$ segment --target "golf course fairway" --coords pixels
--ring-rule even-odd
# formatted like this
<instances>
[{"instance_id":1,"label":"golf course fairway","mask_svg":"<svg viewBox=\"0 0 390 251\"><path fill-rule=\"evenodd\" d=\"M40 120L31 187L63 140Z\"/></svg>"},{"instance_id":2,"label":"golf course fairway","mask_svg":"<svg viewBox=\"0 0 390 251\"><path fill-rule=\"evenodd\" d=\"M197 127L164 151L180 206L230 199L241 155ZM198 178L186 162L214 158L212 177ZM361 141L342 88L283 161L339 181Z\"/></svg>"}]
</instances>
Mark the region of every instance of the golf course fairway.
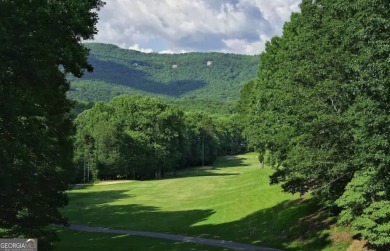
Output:
<instances>
[{"instance_id":1,"label":"golf course fairway","mask_svg":"<svg viewBox=\"0 0 390 251\"><path fill-rule=\"evenodd\" d=\"M173 234L224 240L286 250L329 250L345 250L351 242L351 237L345 229L336 226L332 218L318 207L316 201L309 196L300 197L282 192L281 186L269 186L269 176L273 171L270 167L260 168L255 153L235 156L220 157L212 167L191 168L179 171L177 176L160 180L140 181L106 182L83 186L78 186L69 191L69 205L61 211L70 223L89 226ZM218 247L136 236L80 232L69 230L57 229L61 240L57 245L56 250L194 250L228 250Z\"/></svg>"}]
</instances>

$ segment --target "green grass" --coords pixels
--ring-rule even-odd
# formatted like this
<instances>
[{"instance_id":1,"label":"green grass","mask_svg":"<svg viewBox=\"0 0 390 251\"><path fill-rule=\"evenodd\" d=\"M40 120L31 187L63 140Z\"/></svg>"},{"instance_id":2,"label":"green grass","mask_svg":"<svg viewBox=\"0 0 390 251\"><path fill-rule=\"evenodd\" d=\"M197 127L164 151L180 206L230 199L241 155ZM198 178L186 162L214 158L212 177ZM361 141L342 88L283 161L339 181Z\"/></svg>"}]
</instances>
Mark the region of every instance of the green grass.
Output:
<instances>
[{"instance_id":1,"label":"green grass","mask_svg":"<svg viewBox=\"0 0 390 251\"><path fill-rule=\"evenodd\" d=\"M94 251L101 250L124 251L133 251L137 250L154 251L162 251L166 250L175 251L181 251L185 250L192 251L218 251L229 250L210 246L179 242L134 236L124 235L102 234L71 231L67 230L61 230L59 234L62 240L57 246L56 251Z\"/></svg>"},{"instance_id":2,"label":"green grass","mask_svg":"<svg viewBox=\"0 0 390 251\"><path fill-rule=\"evenodd\" d=\"M135 181L119 184L86 186L75 189L69 192L70 202L69 206L63 210L64 215L73 223L104 227L144 231L151 231L227 240L291 250L345 250L348 245L349 239L342 238L336 242L331 240L336 236L344 236L344 230L332 227L333 221L326 214L319 210L314 199L301 199L296 195L287 194L282 192L280 186L270 186L268 177L272 172L271 168L259 169L256 155L252 154L238 156L234 159L228 158L219 158L213 170L190 169L181 172L177 178L149 181ZM63 239L58 250L64 250L62 246L78 245L84 235L88 238L93 238L105 245L116 240L113 236L108 236L100 234L74 233L61 232L59 236ZM160 250L174 250L177 245L173 242L131 237L120 237L123 238L138 239L134 242L155 243L162 246ZM185 244L191 245L197 250L194 244ZM182 250L191 250L186 247Z\"/></svg>"}]
</instances>

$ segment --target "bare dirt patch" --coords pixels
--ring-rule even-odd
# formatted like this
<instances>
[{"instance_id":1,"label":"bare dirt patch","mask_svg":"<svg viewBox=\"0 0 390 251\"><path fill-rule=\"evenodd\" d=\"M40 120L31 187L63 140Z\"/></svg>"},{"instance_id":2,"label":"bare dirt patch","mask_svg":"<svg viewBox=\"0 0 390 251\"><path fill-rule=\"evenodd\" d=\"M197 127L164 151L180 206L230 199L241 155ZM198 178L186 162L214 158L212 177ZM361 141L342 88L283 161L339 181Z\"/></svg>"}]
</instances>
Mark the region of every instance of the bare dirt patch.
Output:
<instances>
[{"instance_id":1,"label":"bare dirt patch","mask_svg":"<svg viewBox=\"0 0 390 251\"><path fill-rule=\"evenodd\" d=\"M367 241L361 240L354 240L350 246L348 247L347 251L367 251L370 249L365 248L365 246L367 243Z\"/></svg>"},{"instance_id":2,"label":"bare dirt patch","mask_svg":"<svg viewBox=\"0 0 390 251\"><path fill-rule=\"evenodd\" d=\"M351 240L352 238L352 234L347 232L340 232L336 233L331 233L330 238L331 239L336 242L346 242Z\"/></svg>"},{"instance_id":3,"label":"bare dirt patch","mask_svg":"<svg viewBox=\"0 0 390 251\"><path fill-rule=\"evenodd\" d=\"M303 224L307 229L307 233L315 233L320 231L324 229L328 229L330 228L332 224L332 220L328 217L326 213L322 211L318 211L316 212L311 214L307 216L300 219L300 224ZM301 203L305 200L301 199L300 202Z\"/></svg>"}]
</instances>

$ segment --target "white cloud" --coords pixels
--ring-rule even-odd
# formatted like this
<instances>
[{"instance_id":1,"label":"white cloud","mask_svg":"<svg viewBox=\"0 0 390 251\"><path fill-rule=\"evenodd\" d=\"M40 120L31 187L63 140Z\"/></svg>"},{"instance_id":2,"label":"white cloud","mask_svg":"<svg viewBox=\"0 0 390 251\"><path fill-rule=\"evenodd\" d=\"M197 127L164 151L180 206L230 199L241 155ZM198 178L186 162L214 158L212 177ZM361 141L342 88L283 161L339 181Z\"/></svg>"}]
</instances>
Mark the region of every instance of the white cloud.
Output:
<instances>
[{"instance_id":1,"label":"white cloud","mask_svg":"<svg viewBox=\"0 0 390 251\"><path fill-rule=\"evenodd\" d=\"M275 0L271 1L263 0L188 0L184 1L170 0L109 0L100 13L100 20L98 24L99 33L96 37L96 41L111 43L128 47L133 47L137 45L139 50L143 48L150 48L154 51L166 52L197 51L224 51L247 54L258 54L263 50L265 41L275 35L281 35L283 22L288 21L292 11L298 11L299 0Z\"/></svg>"},{"instance_id":2,"label":"white cloud","mask_svg":"<svg viewBox=\"0 0 390 251\"><path fill-rule=\"evenodd\" d=\"M141 48L137 43L133 45L128 48L128 49L132 50L141 51L139 52L149 53L153 52L153 49L147 48Z\"/></svg>"},{"instance_id":3,"label":"white cloud","mask_svg":"<svg viewBox=\"0 0 390 251\"><path fill-rule=\"evenodd\" d=\"M177 50L167 49L165 50L159 51L160 54L170 54L185 53L189 52L191 51L181 50Z\"/></svg>"},{"instance_id":4,"label":"white cloud","mask_svg":"<svg viewBox=\"0 0 390 251\"><path fill-rule=\"evenodd\" d=\"M249 42L243 39L230 39L226 40L223 40L223 41L228 49L223 50L223 52L230 53L235 53L238 51L243 54L247 54L251 55L260 54L260 52L264 50L265 44L261 41L253 42Z\"/></svg>"}]
</instances>

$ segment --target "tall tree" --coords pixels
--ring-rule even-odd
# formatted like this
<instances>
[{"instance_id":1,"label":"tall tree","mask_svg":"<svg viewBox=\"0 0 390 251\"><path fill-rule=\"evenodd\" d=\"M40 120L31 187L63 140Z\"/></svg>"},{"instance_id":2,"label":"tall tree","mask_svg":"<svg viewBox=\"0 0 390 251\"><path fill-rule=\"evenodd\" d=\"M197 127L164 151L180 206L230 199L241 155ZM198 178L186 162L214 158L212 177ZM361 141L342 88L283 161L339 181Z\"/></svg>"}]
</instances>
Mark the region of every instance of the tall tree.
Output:
<instances>
[{"instance_id":1,"label":"tall tree","mask_svg":"<svg viewBox=\"0 0 390 251\"><path fill-rule=\"evenodd\" d=\"M234 114L230 116L218 117L215 121L218 139L219 139L219 144L218 155L230 155L242 153L247 151L247 143L245 139L242 134L243 129L243 125L242 125L238 114Z\"/></svg>"},{"instance_id":2,"label":"tall tree","mask_svg":"<svg viewBox=\"0 0 390 251\"><path fill-rule=\"evenodd\" d=\"M214 121L212 117L207 114L203 113L195 112L191 112L186 114L186 127L187 131L186 136L187 147L188 151L186 153L186 162L188 166L194 166L201 165L210 164L217 158L218 154L218 142L216 126Z\"/></svg>"},{"instance_id":3,"label":"tall tree","mask_svg":"<svg viewBox=\"0 0 390 251\"><path fill-rule=\"evenodd\" d=\"M249 141L260 150L270 150L276 160L275 164L276 172L271 178L273 183L281 183L286 191L303 193L311 191L319 195L327 205L342 207L341 221L354 226L357 233L379 247L386 249L390 243L388 238L390 221L389 208L389 187L388 178L390 173L388 168L390 151L389 130L387 124L390 119L389 99L390 85L390 66L389 62L390 48L390 2L385 0L360 0L351 2L316 0L304 0L301 5L301 12L293 14L290 22L285 25L282 36L273 38L266 46L266 51L261 56L258 80L248 85L242 93L241 108L247 125L245 131Z\"/></svg>"},{"instance_id":4,"label":"tall tree","mask_svg":"<svg viewBox=\"0 0 390 251\"><path fill-rule=\"evenodd\" d=\"M91 39L96 32L96 24L98 17L95 11L104 4L99 0L41 1L15 1L5 0L0 2L0 149L0 237L38 237L40 250L48 250L55 235L46 228L49 224L66 222L57 209L66 205L67 200L65 192L72 167L72 142L70 136L73 129L68 115L70 104L66 97L69 86L64 74L70 73L78 77L82 75L85 69L92 70L91 66L87 63L87 50L80 43L82 39Z\"/></svg>"},{"instance_id":5,"label":"tall tree","mask_svg":"<svg viewBox=\"0 0 390 251\"><path fill-rule=\"evenodd\" d=\"M164 172L173 170L183 165L184 135L184 113L175 106L169 105L158 99L147 97L123 95L115 98L109 103L97 102L93 108L80 114L76 120L77 130L75 143L76 147L75 161L82 170L84 160L94 165L92 170L96 170L94 178L107 179L113 179L117 177L142 179L151 177L160 178ZM81 172L79 170L79 180Z\"/></svg>"}]
</instances>

